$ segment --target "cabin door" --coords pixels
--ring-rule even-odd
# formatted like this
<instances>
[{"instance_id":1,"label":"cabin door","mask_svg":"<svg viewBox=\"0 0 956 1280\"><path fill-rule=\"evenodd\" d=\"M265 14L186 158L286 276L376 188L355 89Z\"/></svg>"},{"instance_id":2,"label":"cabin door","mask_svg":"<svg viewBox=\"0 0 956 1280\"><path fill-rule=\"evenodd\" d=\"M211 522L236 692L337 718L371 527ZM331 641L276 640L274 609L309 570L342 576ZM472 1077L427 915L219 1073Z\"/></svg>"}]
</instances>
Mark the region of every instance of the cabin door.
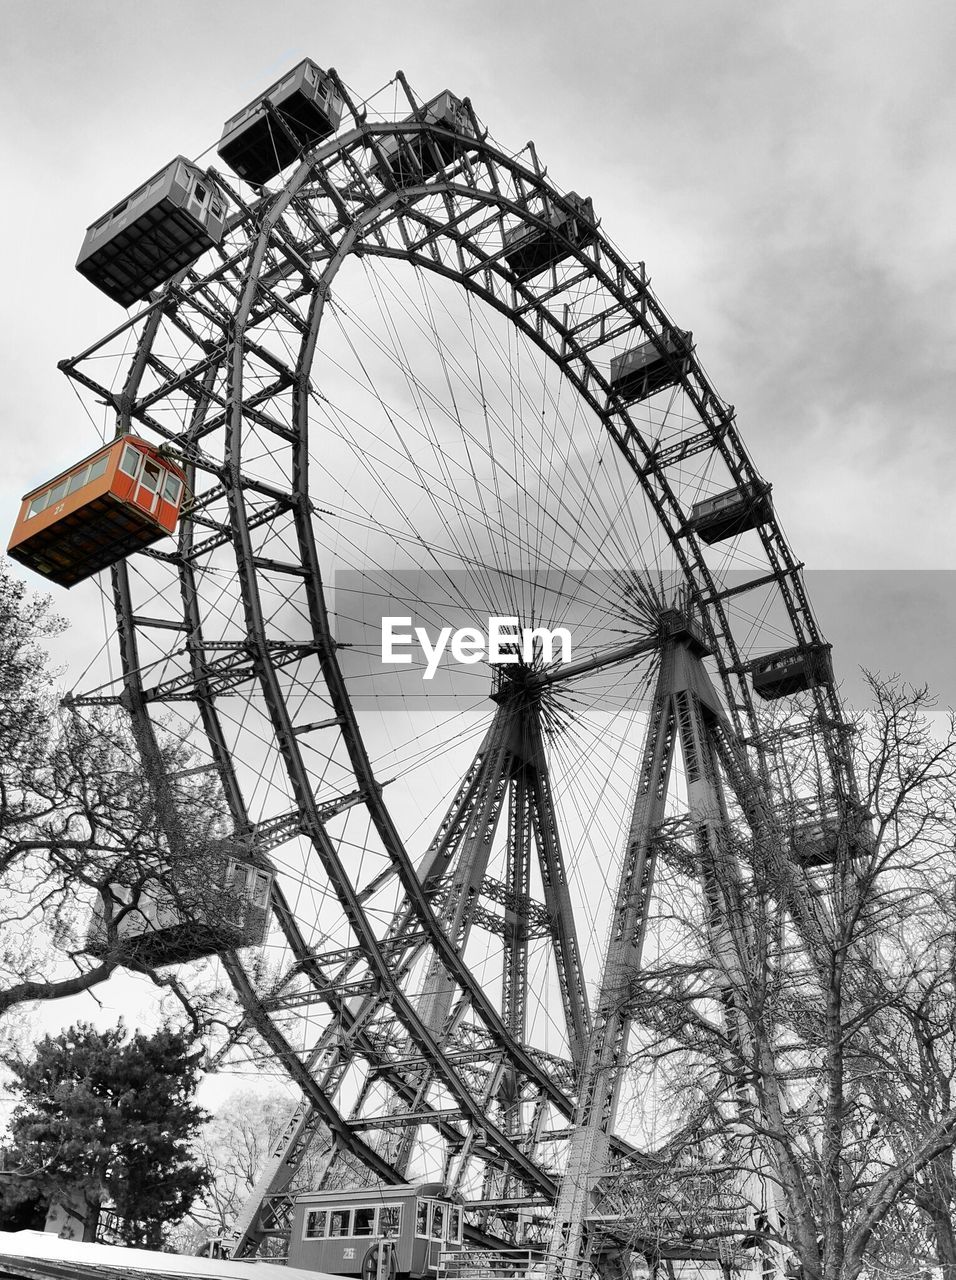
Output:
<instances>
[{"instance_id":1,"label":"cabin door","mask_svg":"<svg viewBox=\"0 0 956 1280\"><path fill-rule=\"evenodd\" d=\"M202 224L207 221L209 197L209 189L197 180L188 200L187 208Z\"/></svg>"},{"instance_id":2,"label":"cabin door","mask_svg":"<svg viewBox=\"0 0 956 1280\"><path fill-rule=\"evenodd\" d=\"M134 501L149 513L155 512L163 469L147 457L144 462L138 485L135 492Z\"/></svg>"},{"instance_id":3,"label":"cabin door","mask_svg":"<svg viewBox=\"0 0 956 1280\"><path fill-rule=\"evenodd\" d=\"M441 1202L437 1201L431 1205L427 1268L429 1272L435 1273L439 1270L439 1266L444 1248L446 1215L448 1206Z\"/></svg>"}]
</instances>

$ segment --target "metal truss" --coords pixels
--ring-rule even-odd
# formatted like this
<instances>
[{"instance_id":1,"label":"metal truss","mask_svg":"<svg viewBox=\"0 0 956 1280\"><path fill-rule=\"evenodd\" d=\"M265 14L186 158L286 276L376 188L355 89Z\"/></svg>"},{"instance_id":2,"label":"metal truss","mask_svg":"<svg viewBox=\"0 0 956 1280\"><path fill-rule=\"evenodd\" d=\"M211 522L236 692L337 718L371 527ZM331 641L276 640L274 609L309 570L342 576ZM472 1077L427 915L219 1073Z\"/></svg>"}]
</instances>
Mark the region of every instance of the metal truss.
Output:
<instances>
[{"instance_id":1,"label":"metal truss","mask_svg":"<svg viewBox=\"0 0 956 1280\"><path fill-rule=\"evenodd\" d=\"M77 696L77 702L120 701L132 714L142 751L152 755L169 714L191 715L238 832L273 869L299 848L322 876L343 927L324 945L316 945L302 907L277 883L273 904L285 965L264 989L244 955L223 958L251 1027L302 1090L303 1102L277 1144L261 1188L236 1228L236 1252L252 1252L265 1234L288 1230L289 1187L310 1143L326 1150L321 1173L402 1182L422 1144L439 1153L442 1176L465 1197L472 1240L513 1240L525 1205L556 1206L570 1256L594 1180L609 1158L640 1168L640 1154L613 1135L614 1074L628 1030L611 997L625 967L638 963L674 744L682 743L696 847L722 877L720 763L755 826L774 822L747 672L761 651L727 606L775 601L790 645L810 650L823 643L794 555L772 519L756 532L762 563L748 580L727 582L692 530L683 475L690 459L741 486L764 483L740 440L733 408L717 395L692 351L674 378L686 412L662 415L654 431L642 406L627 404L609 383L609 355L643 341L662 344L674 328L640 267L628 263L595 222L583 241L561 238L552 215L577 208L548 178L533 149L514 157L495 145L472 112L472 131L458 134L420 120L393 121L352 108L351 127L304 155L277 190L247 191L216 175L232 201L229 234L213 266L183 273L137 314L61 368L116 413L116 428L157 437L184 462L192 491L175 550L147 552L113 571L122 682ZM720 700L686 642L663 631L641 634L571 670L522 669L497 691L493 719L423 858L412 857L388 803L388 780L376 776L334 631L316 524L336 518L314 496L314 408L324 397L315 366L320 335L336 316L338 272L360 260L398 262L447 281L504 318L559 371L566 386L602 423L680 569L685 612L700 619ZM612 948L592 1025L565 864L541 708L562 682L646 654L659 654L660 675L633 812ZM528 955L532 945L545 945L558 977L566 1052L551 1055L527 1043ZM855 794L845 726L835 692L821 685L809 694L810 712L838 796ZM456 157L421 180L399 186L383 161L382 143L398 136ZM286 802L264 812L250 803L243 724L254 707L264 763L281 780ZM520 225L561 240L553 265L529 278L509 266L503 231ZM462 954L478 929L496 940L503 961L500 996L491 997ZM358 822L378 868L364 883L353 871ZM815 923L796 885L793 908L809 937ZM505 873L489 872L489 850L503 836ZM385 922L371 905L385 887L396 894ZM122 374L109 380L100 371L112 358Z\"/></svg>"}]
</instances>

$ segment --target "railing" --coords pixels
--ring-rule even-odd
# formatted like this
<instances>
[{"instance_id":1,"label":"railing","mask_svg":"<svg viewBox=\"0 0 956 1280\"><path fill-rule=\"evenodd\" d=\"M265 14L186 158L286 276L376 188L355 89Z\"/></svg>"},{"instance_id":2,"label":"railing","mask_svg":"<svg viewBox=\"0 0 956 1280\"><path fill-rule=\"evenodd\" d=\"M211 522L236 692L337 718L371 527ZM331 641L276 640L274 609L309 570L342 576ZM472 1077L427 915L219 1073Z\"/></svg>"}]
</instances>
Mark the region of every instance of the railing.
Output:
<instances>
[{"instance_id":1,"label":"railing","mask_svg":"<svg viewBox=\"0 0 956 1280\"><path fill-rule=\"evenodd\" d=\"M505 1250L477 1250L473 1249L442 1251L439 1255L436 1271L438 1280L526 1280L530 1277L556 1276L562 1263L559 1257L540 1248Z\"/></svg>"}]
</instances>

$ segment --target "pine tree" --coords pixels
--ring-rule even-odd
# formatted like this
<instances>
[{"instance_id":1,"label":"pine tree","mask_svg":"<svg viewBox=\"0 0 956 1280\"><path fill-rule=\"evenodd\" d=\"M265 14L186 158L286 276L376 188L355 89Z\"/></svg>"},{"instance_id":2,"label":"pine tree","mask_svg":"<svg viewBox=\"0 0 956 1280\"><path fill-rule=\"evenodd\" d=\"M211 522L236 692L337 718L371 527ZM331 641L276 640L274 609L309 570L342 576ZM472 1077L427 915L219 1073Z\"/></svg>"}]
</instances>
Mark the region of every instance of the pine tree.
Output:
<instances>
[{"instance_id":1,"label":"pine tree","mask_svg":"<svg viewBox=\"0 0 956 1280\"><path fill-rule=\"evenodd\" d=\"M148 1036L138 1031L130 1038L124 1025L101 1032L83 1022L39 1042L32 1060L7 1059L19 1101L11 1120L4 1164L15 1170L19 1197L32 1188L52 1203L85 1206L89 1222L94 1223L103 1205L110 1204L118 1216L120 1235L126 1244L162 1248L164 1228L181 1220L210 1179L191 1147L206 1114L192 1102L199 1079L199 1056L186 1033L165 1027ZM12 1191L5 1194L0 1184L0 1192L11 1209Z\"/></svg>"}]
</instances>

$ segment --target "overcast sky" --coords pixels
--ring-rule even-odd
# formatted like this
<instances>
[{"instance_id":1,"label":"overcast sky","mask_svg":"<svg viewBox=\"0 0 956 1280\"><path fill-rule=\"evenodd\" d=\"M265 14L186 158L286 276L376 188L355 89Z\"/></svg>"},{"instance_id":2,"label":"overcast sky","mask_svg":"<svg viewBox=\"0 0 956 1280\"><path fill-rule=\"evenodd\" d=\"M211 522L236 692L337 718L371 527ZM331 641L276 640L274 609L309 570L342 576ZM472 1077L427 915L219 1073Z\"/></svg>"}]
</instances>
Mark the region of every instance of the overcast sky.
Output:
<instances>
[{"instance_id":1,"label":"overcast sky","mask_svg":"<svg viewBox=\"0 0 956 1280\"><path fill-rule=\"evenodd\" d=\"M560 0L302 2L74 0L5 0L0 73L3 131L3 419L5 462L0 479L0 524L11 527L21 494L94 444L86 418L56 364L116 325L122 312L73 271L85 226L177 153L196 157L217 142L222 121L305 54L336 70L362 98L403 69L423 99L445 87L470 99L495 138L515 150L531 138L558 185L591 195L605 230L631 260L645 260L657 293L679 326L693 330L702 361L723 397L736 404L741 431L760 469L774 484L776 510L799 558L809 566L811 592L851 697L858 664L932 681L947 702L956 702L951 640L956 624L953 582L956 374L954 96L956 6L937 0L892 4L861 0L680 0L573 4ZM77 624L68 652L81 665L95 599L91 586L56 599ZM895 572L838 575L845 569Z\"/></svg>"},{"instance_id":2,"label":"overcast sky","mask_svg":"<svg viewBox=\"0 0 956 1280\"><path fill-rule=\"evenodd\" d=\"M532 137L557 183L591 195L605 229L630 258L645 260L656 290L679 325L694 330L700 356L722 395L736 405L741 429L760 469L774 482L776 507L794 548L810 569L951 569L956 451L950 417L956 397L954 247L956 9L940 0L899 4L690 0L573 5L562 0L323 3L229 3L6 2L1 95L4 127L4 427L7 450L0 491L0 520L10 526L20 493L91 445L86 420L56 364L117 323L119 309L73 272L85 226L177 152L196 156L217 141L222 120L306 53L336 70L363 97L403 69L422 98L445 86L467 96L497 139L516 148ZM898 578L855 583L853 608L841 608L844 586L830 581L813 592L850 694L857 663L933 680L947 701L956 701L947 644L953 621L949 581L925 574L902 589ZM82 587L61 602L85 626L90 598Z\"/></svg>"}]
</instances>

